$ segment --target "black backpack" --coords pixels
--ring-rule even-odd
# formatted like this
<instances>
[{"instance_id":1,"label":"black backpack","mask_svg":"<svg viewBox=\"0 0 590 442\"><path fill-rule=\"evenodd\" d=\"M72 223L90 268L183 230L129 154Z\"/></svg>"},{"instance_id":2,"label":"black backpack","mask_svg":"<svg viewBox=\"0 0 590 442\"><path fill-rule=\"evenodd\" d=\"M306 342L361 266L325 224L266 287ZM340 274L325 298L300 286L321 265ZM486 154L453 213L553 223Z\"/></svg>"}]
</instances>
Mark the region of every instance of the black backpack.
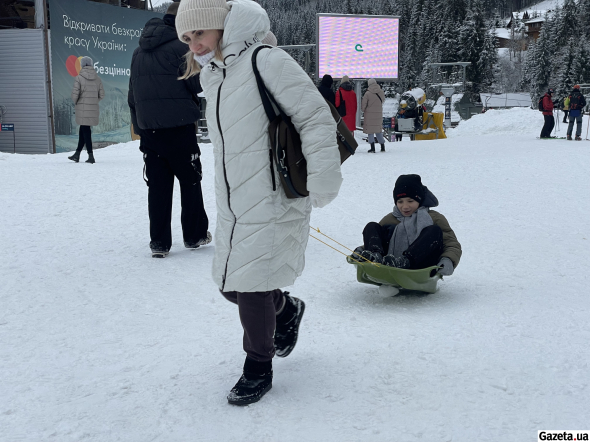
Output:
<instances>
[{"instance_id":1,"label":"black backpack","mask_svg":"<svg viewBox=\"0 0 590 442\"><path fill-rule=\"evenodd\" d=\"M545 110L543 106L543 102L544 96L542 96L538 101L538 110L542 112L546 111Z\"/></svg>"},{"instance_id":2,"label":"black backpack","mask_svg":"<svg viewBox=\"0 0 590 442\"><path fill-rule=\"evenodd\" d=\"M582 109L585 105L586 104L584 98L580 92L574 92L570 97L570 110L577 110Z\"/></svg>"}]
</instances>

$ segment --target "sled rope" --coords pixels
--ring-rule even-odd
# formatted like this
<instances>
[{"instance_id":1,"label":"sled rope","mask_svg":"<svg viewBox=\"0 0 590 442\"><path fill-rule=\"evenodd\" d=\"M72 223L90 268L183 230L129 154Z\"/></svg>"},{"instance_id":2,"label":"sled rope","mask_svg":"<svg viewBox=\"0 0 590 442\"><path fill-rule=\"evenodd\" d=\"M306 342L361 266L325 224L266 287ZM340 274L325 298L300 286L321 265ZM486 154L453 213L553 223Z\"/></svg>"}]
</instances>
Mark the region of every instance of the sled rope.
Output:
<instances>
[{"instance_id":1,"label":"sled rope","mask_svg":"<svg viewBox=\"0 0 590 442\"><path fill-rule=\"evenodd\" d=\"M317 228L314 228L310 226L311 229L315 231L324 236L335 243L339 245L345 249L351 251L349 252L353 252L349 255L339 250L327 243L316 237L311 234L309 235L313 238L317 240L325 245L342 254L345 256L349 257L354 261L360 264L362 263L354 258L353 259L352 253L354 253L354 251L347 247L330 237L326 235ZM378 265L370 261L366 261L369 262L373 265L378 267Z\"/></svg>"}]
</instances>

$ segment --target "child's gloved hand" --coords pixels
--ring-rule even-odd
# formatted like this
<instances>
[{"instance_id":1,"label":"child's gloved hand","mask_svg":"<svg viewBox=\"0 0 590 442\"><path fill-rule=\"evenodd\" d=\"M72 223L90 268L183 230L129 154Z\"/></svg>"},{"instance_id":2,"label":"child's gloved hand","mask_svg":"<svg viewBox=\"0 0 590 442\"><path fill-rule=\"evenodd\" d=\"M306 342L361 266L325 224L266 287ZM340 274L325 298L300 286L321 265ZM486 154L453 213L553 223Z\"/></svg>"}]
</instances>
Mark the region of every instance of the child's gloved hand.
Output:
<instances>
[{"instance_id":1,"label":"child's gloved hand","mask_svg":"<svg viewBox=\"0 0 590 442\"><path fill-rule=\"evenodd\" d=\"M362 261L363 259L360 254L364 251L364 247L362 246L358 246L354 251L351 256L354 259L358 261Z\"/></svg>"},{"instance_id":2,"label":"child's gloved hand","mask_svg":"<svg viewBox=\"0 0 590 442\"><path fill-rule=\"evenodd\" d=\"M438 265L440 267L437 272L443 276L450 276L452 275L454 271L454 267L452 261L447 257L442 257L439 262Z\"/></svg>"}]
</instances>

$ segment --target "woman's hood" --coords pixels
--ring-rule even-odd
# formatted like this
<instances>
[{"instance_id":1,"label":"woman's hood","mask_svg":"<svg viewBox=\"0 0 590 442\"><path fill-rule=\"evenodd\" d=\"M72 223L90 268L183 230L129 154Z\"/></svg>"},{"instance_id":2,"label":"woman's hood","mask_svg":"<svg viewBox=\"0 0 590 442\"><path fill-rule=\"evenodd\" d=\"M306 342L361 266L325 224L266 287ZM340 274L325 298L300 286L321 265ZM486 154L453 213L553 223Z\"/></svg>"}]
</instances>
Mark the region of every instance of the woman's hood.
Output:
<instances>
[{"instance_id":1,"label":"woman's hood","mask_svg":"<svg viewBox=\"0 0 590 442\"><path fill-rule=\"evenodd\" d=\"M381 88L377 83L371 83L373 84L369 84L368 89L371 92L376 94L383 90Z\"/></svg>"},{"instance_id":2,"label":"woman's hood","mask_svg":"<svg viewBox=\"0 0 590 442\"><path fill-rule=\"evenodd\" d=\"M230 7L230 11L225 20L224 32L222 40L222 50L234 43L250 42L254 41L262 41L270 30L270 21L266 12L259 4L251 0L235 0L226 2Z\"/></svg>"},{"instance_id":3,"label":"woman's hood","mask_svg":"<svg viewBox=\"0 0 590 442\"><path fill-rule=\"evenodd\" d=\"M93 67L89 66L85 66L80 70L79 75L86 79L91 81L96 79L97 75L95 70Z\"/></svg>"}]
</instances>

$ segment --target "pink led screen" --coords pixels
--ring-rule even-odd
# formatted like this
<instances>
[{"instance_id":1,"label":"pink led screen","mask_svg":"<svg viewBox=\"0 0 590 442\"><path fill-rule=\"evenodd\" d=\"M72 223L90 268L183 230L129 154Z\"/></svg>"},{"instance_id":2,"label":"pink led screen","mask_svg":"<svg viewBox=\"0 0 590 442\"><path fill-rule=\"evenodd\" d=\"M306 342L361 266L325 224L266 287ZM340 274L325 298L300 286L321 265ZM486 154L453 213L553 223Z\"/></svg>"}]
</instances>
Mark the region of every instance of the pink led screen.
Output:
<instances>
[{"instance_id":1,"label":"pink led screen","mask_svg":"<svg viewBox=\"0 0 590 442\"><path fill-rule=\"evenodd\" d=\"M398 61L399 17L367 16L319 15L318 17L318 74L320 79L324 74L328 74L335 78L340 78L345 75L352 78L398 79Z\"/></svg>"}]
</instances>

